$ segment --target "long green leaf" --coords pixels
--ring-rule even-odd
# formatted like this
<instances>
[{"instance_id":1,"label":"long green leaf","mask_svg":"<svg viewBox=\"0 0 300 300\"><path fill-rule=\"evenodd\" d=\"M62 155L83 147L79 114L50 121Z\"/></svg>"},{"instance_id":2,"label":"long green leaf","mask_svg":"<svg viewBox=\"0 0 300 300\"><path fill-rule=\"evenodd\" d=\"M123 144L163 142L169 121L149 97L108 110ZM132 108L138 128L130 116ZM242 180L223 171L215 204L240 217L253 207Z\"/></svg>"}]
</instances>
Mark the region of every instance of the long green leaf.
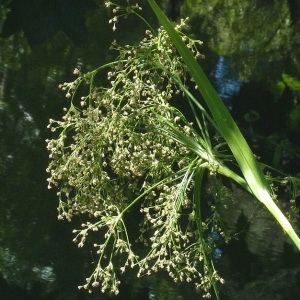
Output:
<instances>
[{"instance_id":1,"label":"long green leaf","mask_svg":"<svg viewBox=\"0 0 300 300\"><path fill-rule=\"evenodd\" d=\"M149 3L157 17L168 33L173 43L179 52L191 75L195 81L217 125L220 132L227 143L236 159L245 178L252 192L269 210L288 234L300 251L300 240L289 222L274 202L271 196L269 185L257 161L250 148L233 119L212 85L193 55L184 43L179 35L154 0L148 0Z\"/></svg>"}]
</instances>

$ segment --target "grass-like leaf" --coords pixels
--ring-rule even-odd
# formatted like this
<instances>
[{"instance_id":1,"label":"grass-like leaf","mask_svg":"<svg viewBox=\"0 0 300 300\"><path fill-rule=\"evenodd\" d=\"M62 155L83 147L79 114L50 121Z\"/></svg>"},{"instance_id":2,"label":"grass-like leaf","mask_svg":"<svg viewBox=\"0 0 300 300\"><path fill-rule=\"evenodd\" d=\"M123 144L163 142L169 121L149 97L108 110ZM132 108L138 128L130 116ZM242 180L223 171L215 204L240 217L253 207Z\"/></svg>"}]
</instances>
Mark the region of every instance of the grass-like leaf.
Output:
<instances>
[{"instance_id":1,"label":"grass-like leaf","mask_svg":"<svg viewBox=\"0 0 300 300\"><path fill-rule=\"evenodd\" d=\"M204 99L220 132L230 148L240 168L251 191L267 208L277 220L293 241L300 251L300 240L289 222L274 202L271 196L269 185L255 157L246 141L227 109L209 80L196 60L193 55L181 39L181 38L154 0L148 0L149 3L159 20L164 27L181 56Z\"/></svg>"}]
</instances>

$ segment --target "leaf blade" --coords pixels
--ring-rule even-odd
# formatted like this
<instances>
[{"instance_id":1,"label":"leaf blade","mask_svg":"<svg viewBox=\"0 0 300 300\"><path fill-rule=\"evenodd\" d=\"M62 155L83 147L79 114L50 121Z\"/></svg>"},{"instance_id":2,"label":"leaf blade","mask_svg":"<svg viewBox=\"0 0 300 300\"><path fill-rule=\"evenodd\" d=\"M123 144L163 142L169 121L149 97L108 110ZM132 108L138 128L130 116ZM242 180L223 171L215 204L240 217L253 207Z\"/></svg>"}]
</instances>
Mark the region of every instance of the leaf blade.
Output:
<instances>
[{"instance_id":1,"label":"leaf blade","mask_svg":"<svg viewBox=\"0 0 300 300\"><path fill-rule=\"evenodd\" d=\"M274 202L271 196L269 185L255 157L245 139L231 116L229 112L212 85L199 64L194 57L165 15L161 10L154 0L147 0L161 23L167 31L170 38L180 54L190 73L198 87L217 125L220 132L230 148L253 194L262 202L278 221L283 229L287 232L300 251L300 240L289 222Z\"/></svg>"}]
</instances>

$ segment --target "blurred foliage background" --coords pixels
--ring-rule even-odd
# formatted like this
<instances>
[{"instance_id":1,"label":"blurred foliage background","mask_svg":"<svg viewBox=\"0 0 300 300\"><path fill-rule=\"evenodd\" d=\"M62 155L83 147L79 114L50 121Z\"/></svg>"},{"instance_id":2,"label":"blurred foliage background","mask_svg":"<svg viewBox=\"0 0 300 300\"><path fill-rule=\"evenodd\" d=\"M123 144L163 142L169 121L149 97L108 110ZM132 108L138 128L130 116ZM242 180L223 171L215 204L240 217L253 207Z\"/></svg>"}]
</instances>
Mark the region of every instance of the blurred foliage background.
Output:
<instances>
[{"instance_id":1,"label":"blurred foliage background","mask_svg":"<svg viewBox=\"0 0 300 300\"><path fill-rule=\"evenodd\" d=\"M44 140L52 134L46 128L49 119L61 118L63 108L69 105L63 93L59 91L58 84L74 79L73 71L75 67L90 71L114 58L115 53L108 49L114 38L121 44L135 44L141 39L146 28L141 21L132 16L119 22L117 31L113 32L108 20L112 17L102 0L3 0L0 5L0 293L2 299L108 299L113 297L95 292L91 295L78 291L77 286L83 282L94 262L89 248L78 249L72 242L72 230L77 224L57 221L57 197L55 191L47 189L45 168L49 162ZM190 28L189 33L204 42L202 50L207 58L201 63L258 156L265 162L291 175L300 175L300 2L296 0L167 0L160 3L170 18L175 21L181 17L189 17ZM263 260L274 253L278 253L276 244L269 243L262 256L253 236L262 236L259 231L268 226L267 220L253 232L245 238L251 219L251 209L247 205L245 220L239 218L240 239L227 247L223 261L219 263L220 270L230 267L229 284L223 288L223 299L248 299L246 295L251 295L256 299L271 299L277 281L271 276L270 265L276 266L277 279L289 277L284 287L289 289L288 299L298 299L300 259L286 243L279 254L265 264ZM192 287L174 285L161 274L136 281L130 274L122 280L122 289L119 299L197 299L197 294ZM145 0L142 0L143 16L155 27L158 23ZM257 280L263 278L268 284L269 296L264 295ZM246 287L249 281L254 286L252 295ZM238 248L240 264L234 265ZM269 232L271 242L278 238Z\"/></svg>"}]
</instances>

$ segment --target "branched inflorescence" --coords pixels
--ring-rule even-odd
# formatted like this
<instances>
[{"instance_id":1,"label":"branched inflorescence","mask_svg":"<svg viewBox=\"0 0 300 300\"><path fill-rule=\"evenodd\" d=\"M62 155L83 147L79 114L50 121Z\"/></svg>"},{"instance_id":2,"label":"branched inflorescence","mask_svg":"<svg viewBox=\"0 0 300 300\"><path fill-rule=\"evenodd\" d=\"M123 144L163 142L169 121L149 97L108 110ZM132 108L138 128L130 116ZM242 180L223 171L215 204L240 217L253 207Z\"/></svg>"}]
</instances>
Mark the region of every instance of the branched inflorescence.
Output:
<instances>
[{"instance_id":1,"label":"branched inflorescence","mask_svg":"<svg viewBox=\"0 0 300 300\"><path fill-rule=\"evenodd\" d=\"M69 220L76 214L88 215L91 221L82 224L82 229L74 230L75 240L81 248L91 232L98 232L99 242L94 244L95 250L99 258L95 270L82 287L88 289L99 286L103 292L107 290L117 294L119 282L115 271L124 272L127 267L138 267L138 276L155 272L160 269L166 270L175 281L195 282L208 296L212 281L220 280L217 274L208 270L208 266L202 263L207 254L205 245L194 220L190 216L194 214L195 207L189 196L194 186L193 177L196 165L203 163L200 158L169 134L170 126L196 141L197 136L190 122L170 103L175 94L182 93L174 78L180 78L183 83L187 78L185 67L164 30L160 28L156 34L149 30L139 45L121 47L114 42L112 48L120 52L116 62L107 65L110 69L107 74L106 87L99 86L97 76L103 68L85 74L77 69L73 72L79 77L73 82L60 85L72 103L61 121L50 120L49 128L54 132L59 132L58 137L47 141L47 145L51 160L47 170L50 175L48 181L49 187L58 186L59 206L59 219L65 218ZM139 207L140 216L136 220L142 220L134 227L141 232L137 241L131 241L124 217L132 207ZM183 35L183 39L194 52L195 56L199 56L195 41ZM78 89L82 86L88 86L88 92L77 101ZM146 251L132 250L143 247ZM140 246L135 247L132 242Z\"/></svg>"}]
</instances>

